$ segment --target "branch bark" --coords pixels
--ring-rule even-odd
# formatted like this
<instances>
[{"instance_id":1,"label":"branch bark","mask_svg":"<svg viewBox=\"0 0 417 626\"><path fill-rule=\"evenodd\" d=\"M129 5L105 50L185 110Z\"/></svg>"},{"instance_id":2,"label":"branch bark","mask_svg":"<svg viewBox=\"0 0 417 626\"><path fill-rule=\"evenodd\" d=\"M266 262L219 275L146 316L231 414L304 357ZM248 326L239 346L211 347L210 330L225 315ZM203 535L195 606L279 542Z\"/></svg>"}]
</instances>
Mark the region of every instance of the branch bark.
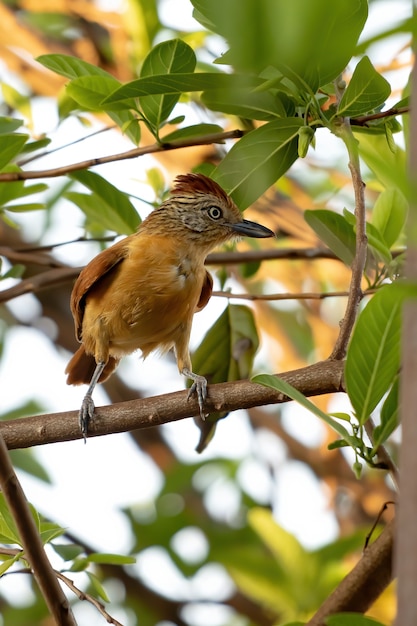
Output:
<instances>
[{"instance_id":1,"label":"branch bark","mask_svg":"<svg viewBox=\"0 0 417 626\"><path fill-rule=\"evenodd\" d=\"M77 626L68 601L59 584L47 557L33 517L22 488L12 466L4 440L0 436L0 485L11 514L14 520L20 536L24 550L25 557L28 561L51 614L58 626Z\"/></svg>"},{"instance_id":2,"label":"branch bark","mask_svg":"<svg viewBox=\"0 0 417 626\"><path fill-rule=\"evenodd\" d=\"M199 415L199 407L196 398L187 399L187 390L144 399L124 402L115 405L96 408L95 416L90 425L89 437L118 433L151 427ZM24 448L58 442L74 440L83 438L78 427L78 410L24 418L0 423L0 433L9 449ZM287 402L289 398L273 390L246 380L241 381L209 385L206 406L208 412L228 412L244 408ZM327 360L304 368L280 374L281 377L307 396L313 396L344 391L343 380L344 362Z\"/></svg>"},{"instance_id":3,"label":"branch bark","mask_svg":"<svg viewBox=\"0 0 417 626\"><path fill-rule=\"evenodd\" d=\"M366 219L364 184L361 175L360 164L357 143L351 129L349 119L344 119L339 134L344 141L349 154L349 167L351 174L355 200L356 238L356 251L352 266L352 272L347 305L344 318L341 323L340 332L331 355L335 359L341 359L345 358L348 344L356 318L359 306L363 296L361 285L365 268L367 252Z\"/></svg>"},{"instance_id":4,"label":"branch bark","mask_svg":"<svg viewBox=\"0 0 417 626\"><path fill-rule=\"evenodd\" d=\"M234 130L210 134L203 136L173 141L169 143L157 143L147 146L139 147L125 152L107 156L94 158L65 166L45 170L21 171L6 172L0 173L0 182L10 182L22 180L45 178L53 178L69 174L73 172L93 167L99 165L124 160L136 158L140 156L200 145L209 145L215 143L222 143L228 139L234 139L241 138L246 132L242 130L236 129Z\"/></svg>"},{"instance_id":5,"label":"branch bark","mask_svg":"<svg viewBox=\"0 0 417 626\"><path fill-rule=\"evenodd\" d=\"M392 555L394 535L394 523L391 522L373 544L366 549L361 559L340 584L321 606L306 626L325 626L327 617L337 612L354 612L363 613L370 608L392 579Z\"/></svg>"}]
</instances>

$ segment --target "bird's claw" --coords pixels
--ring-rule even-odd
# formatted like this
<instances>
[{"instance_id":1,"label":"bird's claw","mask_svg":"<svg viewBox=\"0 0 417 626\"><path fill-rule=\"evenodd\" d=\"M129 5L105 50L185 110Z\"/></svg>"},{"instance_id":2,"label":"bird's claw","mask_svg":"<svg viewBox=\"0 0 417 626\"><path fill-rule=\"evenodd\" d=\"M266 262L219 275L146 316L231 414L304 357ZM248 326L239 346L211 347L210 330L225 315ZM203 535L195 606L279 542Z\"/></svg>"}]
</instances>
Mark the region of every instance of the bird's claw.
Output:
<instances>
[{"instance_id":1,"label":"bird's claw","mask_svg":"<svg viewBox=\"0 0 417 626\"><path fill-rule=\"evenodd\" d=\"M207 380L203 376L195 375L193 377L193 382L189 390L188 394L187 399L189 399L194 395L196 395L200 411L200 416L202 420L205 420L207 414L204 409L204 404L207 397Z\"/></svg>"},{"instance_id":2,"label":"bird's claw","mask_svg":"<svg viewBox=\"0 0 417 626\"><path fill-rule=\"evenodd\" d=\"M79 424L81 432L84 438L84 442L86 443L89 422L93 419L95 407L94 402L91 396L87 394L84 398L79 412Z\"/></svg>"}]
</instances>

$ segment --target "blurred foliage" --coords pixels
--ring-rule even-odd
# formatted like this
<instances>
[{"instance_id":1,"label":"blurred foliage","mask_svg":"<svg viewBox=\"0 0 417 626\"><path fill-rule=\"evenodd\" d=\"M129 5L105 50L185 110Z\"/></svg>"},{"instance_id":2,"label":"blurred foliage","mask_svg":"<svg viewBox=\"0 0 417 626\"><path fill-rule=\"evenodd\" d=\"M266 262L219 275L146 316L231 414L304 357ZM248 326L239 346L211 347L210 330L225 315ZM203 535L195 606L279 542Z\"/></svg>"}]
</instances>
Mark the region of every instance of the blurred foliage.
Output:
<instances>
[{"instance_id":1,"label":"blurred foliage","mask_svg":"<svg viewBox=\"0 0 417 626\"><path fill-rule=\"evenodd\" d=\"M61 127L71 123L73 142L106 131L110 154L115 131L124 135L129 147L186 141L237 127L246 134L229 149L221 144L161 152L140 176L153 190L153 198L145 202L124 190L130 182L121 176L116 186L95 171L63 172L59 190L48 178L0 183L1 280L6 289L63 263L44 243L63 200L78 208L85 232L89 236L132 233L140 222L139 213L163 199L174 174L192 169L208 172L232 195L238 205L278 232L276 251L288 249L286 258L267 261L255 256L241 271L227 264L218 272L223 289L256 294L346 292L355 251L355 222L344 140L340 135L340 118L349 115L366 173L369 242L364 287L381 288L359 317L348 355L346 377L353 412L329 415L329 399L318 399L312 411L341 435L336 445L308 447L287 430L279 412L249 411L254 446L265 430L278 458L277 436L285 443L287 458L306 464L322 486L340 530L340 538L317 550L308 550L274 519L274 492L279 490L280 462L258 447L249 458L204 458L198 463L182 462L161 432L134 435L139 447L163 473L163 484L154 501L123 510L133 538L128 557L98 552L68 531L33 512L62 573L69 570L82 590L111 603L105 608L125 624L152 626L163 621L183 625L202 623L186 610L211 605L223 610L217 624L266 626L307 621L359 557L364 538L382 502L394 499L382 475L366 468L357 482L338 444L344 440L371 466L378 444L384 443L396 455L392 434L398 421L399 305L410 293L404 286L386 284L402 275L401 257L408 206L406 168L408 139L400 140L408 106L406 79L395 70L409 70L409 45L399 46L381 69L373 60L372 42L388 43L392 34L412 31L409 18L358 44L369 11L366 0L292 0L193 0L195 30L176 29L162 20L163 8L176 12L174 3L151 0L130 0L109 10L86 0L60 2L10 0L0 4L1 56L5 70L0 105L0 171L5 174L34 169L45 152L61 167L68 162L54 143ZM344 304L320 297L297 301L258 301L251 309L233 304L212 324L193 358L199 370L218 382L251 376L253 370L286 371L326 358L334 344ZM56 350L75 348L69 310L69 285L64 283L35 294L43 315L57 323ZM0 582L0 612L5 624L32 626L47 623L47 611L35 585L21 604L10 601ZM159 572L144 572L138 566L151 550L160 550L175 573L180 591L159 588ZM51 479L32 451L15 451L12 458L17 467L46 483ZM249 461L270 478L269 497L249 487L241 477ZM45 238L25 240L17 226L34 210L42 221ZM19 550L20 540L4 503L0 502L2 542ZM45 97L55 106L58 128L43 134L38 117ZM394 612L392 590L388 590L372 608L373 615L387 624ZM9 331L21 323L12 308L1 307L2 358ZM21 570L25 555L3 553L2 573ZM368 617L332 616L332 626L377 624ZM201 585L211 566L220 568L224 590ZM371 415L379 419L373 448L363 440L363 427ZM35 402L21 407L17 397L15 410L2 417L10 420L42 410ZM320 244L337 257L311 260L302 252ZM138 396L125 386L122 394L110 381L106 388L112 401ZM184 548L192 532L197 533L203 549L192 557ZM340 156L329 156L325 140L330 134L339 144ZM258 243L240 242L236 250L263 253ZM199 445L205 447L215 422L225 415L214 415ZM405 114L380 114L391 105ZM402 84L392 90L386 76ZM348 65L345 87L339 76ZM334 82L344 95L337 101ZM326 430L325 445L335 436ZM21 255L29 244L33 256ZM82 607L73 596L75 614ZM256 357L259 336L263 348ZM302 514L309 525L308 507Z\"/></svg>"}]
</instances>

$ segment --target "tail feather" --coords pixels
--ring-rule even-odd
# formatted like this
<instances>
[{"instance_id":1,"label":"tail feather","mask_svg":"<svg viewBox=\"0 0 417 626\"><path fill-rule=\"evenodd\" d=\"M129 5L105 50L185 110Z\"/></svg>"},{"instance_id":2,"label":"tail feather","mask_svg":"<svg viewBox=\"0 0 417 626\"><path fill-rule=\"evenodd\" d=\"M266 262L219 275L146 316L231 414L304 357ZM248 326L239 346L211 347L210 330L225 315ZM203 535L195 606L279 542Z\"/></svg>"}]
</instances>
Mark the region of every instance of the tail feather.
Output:
<instances>
[{"instance_id":1,"label":"tail feather","mask_svg":"<svg viewBox=\"0 0 417 626\"><path fill-rule=\"evenodd\" d=\"M89 384L93 375L96 366L96 362L93 355L87 355L83 345L81 345L69 362L64 373L68 374L67 379L67 384L72 385ZM100 383L105 381L113 372L116 368L120 360L110 356L102 373L98 381Z\"/></svg>"}]
</instances>

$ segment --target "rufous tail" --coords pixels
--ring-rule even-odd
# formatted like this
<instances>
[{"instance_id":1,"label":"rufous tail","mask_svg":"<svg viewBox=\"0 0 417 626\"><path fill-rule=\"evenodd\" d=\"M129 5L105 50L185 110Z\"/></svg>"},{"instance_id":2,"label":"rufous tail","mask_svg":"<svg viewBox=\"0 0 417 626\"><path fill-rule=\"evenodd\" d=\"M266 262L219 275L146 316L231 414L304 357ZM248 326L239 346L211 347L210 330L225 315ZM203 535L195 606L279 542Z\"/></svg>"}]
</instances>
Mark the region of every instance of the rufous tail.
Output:
<instances>
[{"instance_id":1,"label":"rufous tail","mask_svg":"<svg viewBox=\"0 0 417 626\"><path fill-rule=\"evenodd\" d=\"M89 384L92 378L96 366L96 362L94 356L86 354L83 344L81 345L69 362L66 368L65 372L67 375L67 384L72 385ZM100 383L105 381L112 373L116 368L120 360L110 356L98 381Z\"/></svg>"}]
</instances>

